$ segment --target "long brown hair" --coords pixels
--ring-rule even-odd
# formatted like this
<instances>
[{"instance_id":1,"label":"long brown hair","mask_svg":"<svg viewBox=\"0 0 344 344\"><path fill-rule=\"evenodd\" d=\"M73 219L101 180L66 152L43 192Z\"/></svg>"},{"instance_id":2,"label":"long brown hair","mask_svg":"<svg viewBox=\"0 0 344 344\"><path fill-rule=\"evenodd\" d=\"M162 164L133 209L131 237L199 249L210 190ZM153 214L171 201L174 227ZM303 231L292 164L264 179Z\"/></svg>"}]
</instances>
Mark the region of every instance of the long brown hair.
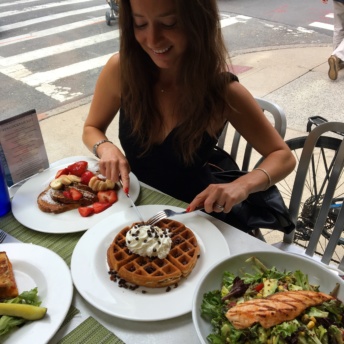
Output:
<instances>
[{"instance_id":1,"label":"long brown hair","mask_svg":"<svg viewBox=\"0 0 344 344\"><path fill-rule=\"evenodd\" d=\"M229 80L223 75L227 68L227 59L228 55L221 32L220 21L216 0L175 0L178 23L188 39L188 45L182 61L178 82L181 92L176 111L181 119L176 131L176 144L185 162L190 163L193 159L193 154L200 144L204 132L208 132L214 138L225 121L223 117L224 107L229 104L226 98L226 86ZM119 20L120 32L121 88L122 106L133 126L133 134L142 142L144 154L153 145L156 129L163 123L155 102L153 89L158 77L159 70L150 58L135 39L133 21L130 0L121 0Z\"/></svg>"}]
</instances>

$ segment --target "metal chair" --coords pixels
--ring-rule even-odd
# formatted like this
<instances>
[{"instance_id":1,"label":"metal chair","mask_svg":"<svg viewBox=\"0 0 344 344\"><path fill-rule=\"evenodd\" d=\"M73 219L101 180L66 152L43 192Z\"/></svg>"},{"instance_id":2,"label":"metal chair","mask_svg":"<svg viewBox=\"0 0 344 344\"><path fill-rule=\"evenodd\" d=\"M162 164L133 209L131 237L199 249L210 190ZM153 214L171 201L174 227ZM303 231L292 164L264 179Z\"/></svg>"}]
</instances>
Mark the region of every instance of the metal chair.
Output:
<instances>
[{"instance_id":1,"label":"metal chair","mask_svg":"<svg viewBox=\"0 0 344 344\"><path fill-rule=\"evenodd\" d=\"M304 222L305 213L311 213L309 219L312 221L309 241L305 249L295 245L294 240L295 230L290 234L285 234L281 243L273 244L277 247L285 251L300 253L314 258L329 266L336 249L342 248L343 242L344 218L343 195L344 175L343 171L344 165L344 135L344 123L338 122L329 122L320 125L314 128L305 139L304 144L298 165L290 199L289 210L292 221L297 225ZM338 145L332 149L331 159L326 158L326 150L318 151L322 146L323 138L329 138L324 133L329 133L331 137L335 136L335 133L339 134ZM317 170L318 158L314 159L316 154L318 156L322 154L321 161L325 161L324 175L314 172ZM322 257L316 255L316 249L319 241L325 238L326 242ZM341 260L337 260L339 269L344 271L344 259L342 254L340 254ZM302 212L305 208L306 202L309 202L307 212ZM310 179L317 186L310 185ZM338 192L342 197L337 198ZM313 174L312 179L308 177ZM310 189L313 191L309 194ZM304 193L308 193L306 197Z\"/></svg>"},{"instance_id":2,"label":"metal chair","mask_svg":"<svg viewBox=\"0 0 344 344\"><path fill-rule=\"evenodd\" d=\"M285 113L283 109L278 105L270 101L261 98L255 97L255 99L258 103L264 113L269 117L273 117L274 126L282 138L284 138L286 131L287 123ZM239 132L235 131L232 142L230 154L240 167L238 160L238 152L242 149L244 149L244 154L241 166L241 170L245 171L249 171L249 165L251 160L252 152L252 146L245 141L240 145L241 136ZM228 128L228 122L227 122L219 138L218 143L218 147L224 149L224 146ZM263 241L266 241L260 229L256 229L253 233L254 236ZM257 164L262 160L259 158Z\"/></svg>"},{"instance_id":3,"label":"metal chair","mask_svg":"<svg viewBox=\"0 0 344 344\"><path fill-rule=\"evenodd\" d=\"M264 113L268 113L272 115L274 120L274 126L283 139L285 135L287 123L285 113L283 109L278 105L272 102L268 101L264 99L255 97L256 100L260 106ZM230 155L231 155L233 159L237 161L238 153L240 145L241 134L235 131L231 147ZM245 150L242 164L241 169L247 171L249 168L252 152L252 146L246 142ZM218 142L218 146L223 149L227 133L228 126L228 122L227 122L219 138Z\"/></svg>"}]
</instances>

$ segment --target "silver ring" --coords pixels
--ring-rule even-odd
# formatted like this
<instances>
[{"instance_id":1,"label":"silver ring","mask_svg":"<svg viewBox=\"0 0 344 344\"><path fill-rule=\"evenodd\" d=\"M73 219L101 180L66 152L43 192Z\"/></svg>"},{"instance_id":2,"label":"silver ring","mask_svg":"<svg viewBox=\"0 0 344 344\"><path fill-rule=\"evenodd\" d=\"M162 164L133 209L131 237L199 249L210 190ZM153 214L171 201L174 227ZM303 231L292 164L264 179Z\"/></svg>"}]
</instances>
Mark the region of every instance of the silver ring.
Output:
<instances>
[{"instance_id":1,"label":"silver ring","mask_svg":"<svg viewBox=\"0 0 344 344\"><path fill-rule=\"evenodd\" d=\"M214 207L215 207L220 210L223 211L224 210L224 206L219 205L221 204L215 203L214 202Z\"/></svg>"}]
</instances>

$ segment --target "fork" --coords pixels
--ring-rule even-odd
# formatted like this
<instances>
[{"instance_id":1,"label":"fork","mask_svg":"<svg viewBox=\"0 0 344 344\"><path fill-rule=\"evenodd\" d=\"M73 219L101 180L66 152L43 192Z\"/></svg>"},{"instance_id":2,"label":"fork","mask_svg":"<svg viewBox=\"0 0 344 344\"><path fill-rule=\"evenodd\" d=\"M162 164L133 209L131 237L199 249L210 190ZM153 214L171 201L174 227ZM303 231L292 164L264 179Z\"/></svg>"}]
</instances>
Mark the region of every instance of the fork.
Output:
<instances>
[{"instance_id":1,"label":"fork","mask_svg":"<svg viewBox=\"0 0 344 344\"><path fill-rule=\"evenodd\" d=\"M1 243L6 239L7 235L6 233L1 230L0 231L0 243Z\"/></svg>"},{"instance_id":2,"label":"fork","mask_svg":"<svg viewBox=\"0 0 344 344\"><path fill-rule=\"evenodd\" d=\"M149 219L146 222L147 225L153 225L160 221L160 220L177 215L184 214L188 213L187 212L187 211L176 212L170 209L165 209L161 211L160 211Z\"/></svg>"},{"instance_id":3,"label":"fork","mask_svg":"<svg viewBox=\"0 0 344 344\"><path fill-rule=\"evenodd\" d=\"M177 215L185 214L190 213L186 210L180 212L176 212L170 209L164 209L153 216L145 222L148 225L153 225L160 221L160 220L171 217ZM205 208L203 207L199 207L194 210L202 210Z\"/></svg>"}]
</instances>

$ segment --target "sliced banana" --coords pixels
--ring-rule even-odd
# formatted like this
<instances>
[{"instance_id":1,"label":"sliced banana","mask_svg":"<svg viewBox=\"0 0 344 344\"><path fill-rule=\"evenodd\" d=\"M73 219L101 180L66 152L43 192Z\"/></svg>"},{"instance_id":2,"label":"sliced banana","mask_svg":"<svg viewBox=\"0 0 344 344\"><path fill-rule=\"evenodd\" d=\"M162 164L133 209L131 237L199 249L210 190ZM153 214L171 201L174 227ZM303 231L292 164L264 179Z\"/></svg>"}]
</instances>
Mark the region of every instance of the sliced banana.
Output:
<instances>
[{"instance_id":1,"label":"sliced banana","mask_svg":"<svg viewBox=\"0 0 344 344\"><path fill-rule=\"evenodd\" d=\"M67 186L74 182L80 182L81 180L81 178L77 176L73 175L62 175L55 179L50 183L50 187L56 190L58 190L62 188L63 186Z\"/></svg>"},{"instance_id":2,"label":"sliced banana","mask_svg":"<svg viewBox=\"0 0 344 344\"><path fill-rule=\"evenodd\" d=\"M103 191L107 190L114 189L115 185L115 183L110 180L106 179L104 182L104 180L100 180L97 176L95 176L91 178L88 185L93 191Z\"/></svg>"}]
</instances>

